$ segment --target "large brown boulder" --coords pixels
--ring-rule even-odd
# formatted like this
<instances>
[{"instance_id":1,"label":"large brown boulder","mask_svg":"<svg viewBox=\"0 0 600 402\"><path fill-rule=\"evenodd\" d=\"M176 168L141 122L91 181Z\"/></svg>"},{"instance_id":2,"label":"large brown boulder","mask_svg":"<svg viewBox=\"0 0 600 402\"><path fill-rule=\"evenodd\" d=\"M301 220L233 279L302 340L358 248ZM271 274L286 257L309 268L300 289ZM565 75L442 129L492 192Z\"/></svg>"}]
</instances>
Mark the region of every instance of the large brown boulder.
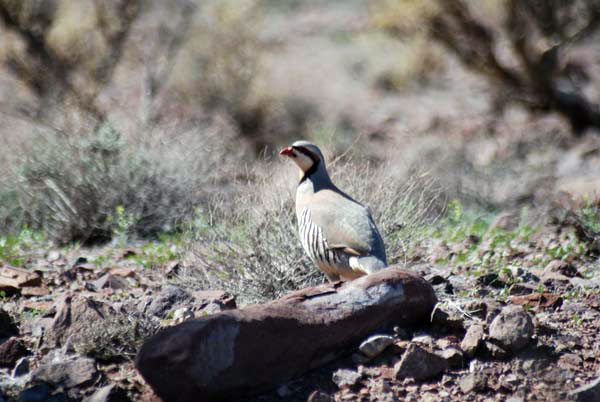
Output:
<instances>
[{"instance_id":1,"label":"large brown boulder","mask_svg":"<svg viewBox=\"0 0 600 402\"><path fill-rule=\"evenodd\" d=\"M189 321L162 331L147 340L138 354L136 362L138 370L160 397L167 401L203 401L237 399L287 381L332 360L373 333L398 325L403 326L428 319L437 300L432 287L415 273L394 267L350 282L327 284L294 292L274 302L228 311Z\"/></svg>"}]
</instances>

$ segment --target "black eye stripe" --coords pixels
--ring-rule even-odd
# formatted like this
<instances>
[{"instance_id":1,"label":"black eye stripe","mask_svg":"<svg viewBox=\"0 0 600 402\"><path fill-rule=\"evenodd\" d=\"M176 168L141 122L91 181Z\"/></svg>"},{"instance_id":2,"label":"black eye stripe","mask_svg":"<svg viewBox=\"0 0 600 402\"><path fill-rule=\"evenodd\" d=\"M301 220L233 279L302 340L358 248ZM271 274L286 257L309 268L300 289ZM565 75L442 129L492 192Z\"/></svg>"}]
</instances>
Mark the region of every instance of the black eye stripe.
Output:
<instances>
[{"instance_id":1,"label":"black eye stripe","mask_svg":"<svg viewBox=\"0 0 600 402\"><path fill-rule=\"evenodd\" d=\"M306 155L315 163L316 163L320 160L319 156L314 153L306 148L302 146L292 146L292 148Z\"/></svg>"}]
</instances>

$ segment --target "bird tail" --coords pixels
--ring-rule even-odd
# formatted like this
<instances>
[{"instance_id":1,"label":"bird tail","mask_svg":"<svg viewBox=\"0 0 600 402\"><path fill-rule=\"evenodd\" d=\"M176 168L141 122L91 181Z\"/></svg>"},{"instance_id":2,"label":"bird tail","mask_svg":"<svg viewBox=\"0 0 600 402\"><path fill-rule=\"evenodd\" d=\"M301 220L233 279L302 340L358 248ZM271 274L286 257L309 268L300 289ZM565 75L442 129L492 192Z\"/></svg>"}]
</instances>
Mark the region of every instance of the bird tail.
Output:
<instances>
[{"instance_id":1,"label":"bird tail","mask_svg":"<svg viewBox=\"0 0 600 402\"><path fill-rule=\"evenodd\" d=\"M353 271L361 272L366 275L367 274L371 274L375 272L379 271L383 269L387 266L385 262L378 258L374 256L364 256L360 257L356 256L349 257L349 264Z\"/></svg>"}]
</instances>

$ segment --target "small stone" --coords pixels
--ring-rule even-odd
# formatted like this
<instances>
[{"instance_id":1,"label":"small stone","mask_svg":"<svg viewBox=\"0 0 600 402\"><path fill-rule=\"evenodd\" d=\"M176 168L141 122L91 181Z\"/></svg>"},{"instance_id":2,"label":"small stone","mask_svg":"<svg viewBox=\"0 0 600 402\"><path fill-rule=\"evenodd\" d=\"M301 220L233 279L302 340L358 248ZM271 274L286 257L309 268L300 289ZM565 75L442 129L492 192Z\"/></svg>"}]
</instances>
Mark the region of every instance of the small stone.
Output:
<instances>
[{"instance_id":1,"label":"small stone","mask_svg":"<svg viewBox=\"0 0 600 402\"><path fill-rule=\"evenodd\" d=\"M4 291L8 294L12 294L19 291L23 287L33 287L41 285L41 279L40 275L27 269L8 266L4 266L0 267L0 290Z\"/></svg>"},{"instance_id":2,"label":"small stone","mask_svg":"<svg viewBox=\"0 0 600 402\"><path fill-rule=\"evenodd\" d=\"M52 262L56 261L61 258L61 255L59 251L57 250L51 250L48 254L46 258L48 262Z\"/></svg>"},{"instance_id":3,"label":"small stone","mask_svg":"<svg viewBox=\"0 0 600 402\"><path fill-rule=\"evenodd\" d=\"M484 346L488 353L492 358L501 360L506 358L508 356L508 352L506 350L492 342L488 341L484 341Z\"/></svg>"},{"instance_id":4,"label":"small stone","mask_svg":"<svg viewBox=\"0 0 600 402\"><path fill-rule=\"evenodd\" d=\"M235 298L227 292L218 290L205 290L201 291L197 291L192 294L193 300L193 308L196 312L196 316L201 316L209 314L213 314L224 311L237 308L237 306Z\"/></svg>"},{"instance_id":5,"label":"small stone","mask_svg":"<svg viewBox=\"0 0 600 402\"><path fill-rule=\"evenodd\" d=\"M12 377L15 378L26 374L29 373L30 367L30 361L28 357L21 357L17 362L12 372Z\"/></svg>"},{"instance_id":6,"label":"small stone","mask_svg":"<svg viewBox=\"0 0 600 402\"><path fill-rule=\"evenodd\" d=\"M1 343L0 344L0 367L13 367L18 360L20 358L28 354L28 350L27 349L22 342L22 341L15 337L12 337L7 340Z\"/></svg>"},{"instance_id":7,"label":"small stone","mask_svg":"<svg viewBox=\"0 0 600 402\"><path fill-rule=\"evenodd\" d=\"M165 269L165 274L167 277L171 277L175 275L179 272L181 268L181 264L180 263L176 261L172 261L172 262L168 264L166 270Z\"/></svg>"},{"instance_id":8,"label":"small stone","mask_svg":"<svg viewBox=\"0 0 600 402\"><path fill-rule=\"evenodd\" d=\"M470 373L464 377L459 381L459 385L463 393L467 394L474 391L476 392L483 391L487 386L487 378L481 373Z\"/></svg>"},{"instance_id":9,"label":"small stone","mask_svg":"<svg viewBox=\"0 0 600 402\"><path fill-rule=\"evenodd\" d=\"M568 370L578 369L582 367L583 363L582 357L577 354L573 353L568 353L561 356L560 357L557 363L558 367Z\"/></svg>"},{"instance_id":10,"label":"small stone","mask_svg":"<svg viewBox=\"0 0 600 402\"><path fill-rule=\"evenodd\" d=\"M433 343L433 339L430 335L424 334L420 334L422 335L417 335L413 337L411 341L414 343L418 343L422 345L428 346L432 346L434 342Z\"/></svg>"},{"instance_id":11,"label":"small stone","mask_svg":"<svg viewBox=\"0 0 600 402\"><path fill-rule=\"evenodd\" d=\"M148 308L148 314L162 318L166 318L170 310L178 303L192 299L190 295L182 289L176 286L168 285L163 287L158 295L153 299Z\"/></svg>"},{"instance_id":12,"label":"small stone","mask_svg":"<svg viewBox=\"0 0 600 402\"><path fill-rule=\"evenodd\" d=\"M447 328L463 330L464 326L464 320L461 314L451 311L446 311L443 307L437 306L432 314L431 321L434 324Z\"/></svg>"},{"instance_id":13,"label":"small stone","mask_svg":"<svg viewBox=\"0 0 600 402\"><path fill-rule=\"evenodd\" d=\"M449 367L455 368L456 367L462 367L464 358L462 351L455 347L448 347L441 352L441 357L445 359Z\"/></svg>"},{"instance_id":14,"label":"small stone","mask_svg":"<svg viewBox=\"0 0 600 402\"><path fill-rule=\"evenodd\" d=\"M479 346L484 338L484 329L482 325L478 324L472 324L468 329L461 343L461 348L469 358L470 357L474 356Z\"/></svg>"},{"instance_id":15,"label":"small stone","mask_svg":"<svg viewBox=\"0 0 600 402\"><path fill-rule=\"evenodd\" d=\"M600 401L600 377L599 377L593 381L574 390L569 393L570 396L574 396L577 402L591 402Z\"/></svg>"},{"instance_id":16,"label":"small stone","mask_svg":"<svg viewBox=\"0 0 600 402\"><path fill-rule=\"evenodd\" d=\"M506 287L506 283L500 279L499 275L496 273L490 273L479 276L477 279L477 283L482 286L488 286L494 288L500 289Z\"/></svg>"},{"instance_id":17,"label":"small stone","mask_svg":"<svg viewBox=\"0 0 600 402\"><path fill-rule=\"evenodd\" d=\"M504 349L498 345L497 345L493 342L488 341L484 341L483 344L485 348L485 349L489 355L490 356L495 359L501 360L505 359L508 355L508 352Z\"/></svg>"},{"instance_id":18,"label":"small stone","mask_svg":"<svg viewBox=\"0 0 600 402\"><path fill-rule=\"evenodd\" d=\"M406 340L410 339L411 337L410 333L404 328L396 326L396 327L393 328L394 333L399 339Z\"/></svg>"},{"instance_id":19,"label":"small stone","mask_svg":"<svg viewBox=\"0 0 600 402\"><path fill-rule=\"evenodd\" d=\"M414 344L411 344L405 352L400 360L394 367L394 376L399 379L408 377L413 378L418 381L435 377L447 369L447 363L445 359L435 354L429 352Z\"/></svg>"},{"instance_id":20,"label":"small stone","mask_svg":"<svg viewBox=\"0 0 600 402\"><path fill-rule=\"evenodd\" d=\"M381 354L386 348L394 343L394 338L388 335L373 335L367 339L359 345L359 350L368 357L372 359Z\"/></svg>"},{"instance_id":21,"label":"small stone","mask_svg":"<svg viewBox=\"0 0 600 402\"><path fill-rule=\"evenodd\" d=\"M111 384L106 386L105 386L98 389L91 395L84 399L83 402L108 402L111 395L111 391L115 388L115 384Z\"/></svg>"},{"instance_id":22,"label":"small stone","mask_svg":"<svg viewBox=\"0 0 600 402\"><path fill-rule=\"evenodd\" d=\"M508 390L512 391L519 385L520 381L516 374L512 373L509 374L501 376L499 381L500 385Z\"/></svg>"},{"instance_id":23,"label":"small stone","mask_svg":"<svg viewBox=\"0 0 600 402\"><path fill-rule=\"evenodd\" d=\"M94 288L97 290L100 290L106 288L117 290L126 288L128 286L126 281L122 278L118 276L109 273L104 275L92 283Z\"/></svg>"},{"instance_id":24,"label":"small stone","mask_svg":"<svg viewBox=\"0 0 600 402\"><path fill-rule=\"evenodd\" d=\"M554 260L548 263L544 269L545 272L551 272L560 274L570 278L577 276L578 273L576 268L570 264L565 261L559 260Z\"/></svg>"},{"instance_id":25,"label":"small stone","mask_svg":"<svg viewBox=\"0 0 600 402\"><path fill-rule=\"evenodd\" d=\"M130 278L135 276L136 270L135 268L131 267L114 267L116 268L112 268L109 272L109 274L116 276L127 278L129 277Z\"/></svg>"},{"instance_id":26,"label":"small stone","mask_svg":"<svg viewBox=\"0 0 600 402\"><path fill-rule=\"evenodd\" d=\"M84 385L91 382L96 379L98 373L93 359L82 357L73 357L75 358L56 359L52 358L48 363L44 362L36 369L32 373L32 381L36 381L43 382L57 386L63 386L66 388L71 388Z\"/></svg>"},{"instance_id":27,"label":"small stone","mask_svg":"<svg viewBox=\"0 0 600 402\"><path fill-rule=\"evenodd\" d=\"M346 369L339 369L333 373L332 379L335 384L341 389L347 387L351 387L355 385L361 377L361 374L354 370Z\"/></svg>"},{"instance_id":28,"label":"small stone","mask_svg":"<svg viewBox=\"0 0 600 402\"><path fill-rule=\"evenodd\" d=\"M178 323L180 323L186 320L194 317L194 313L192 311L189 307L181 307L183 308L176 309L173 313L173 322Z\"/></svg>"},{"instance_id":29,"label":"small stone","mask_svg":"<svg viewBox=\"0 0 600 402\"><path fill-rule=\"evenodd\" d=\"M307 402L332 402L334 399L329 395L321 391L317 390L314 390L309 396L307 400Z\"/></svg>"},{"instance_id":30,"label":"small stone","mask_svg":"<svg viewBox=\"0 0 600 402\"><path fill-rule=\"evenodd\" d=\"M498 342L504 349L514 352L523 349L531 340L534 330L533 322L529 314L520 306L507 306L495 317L490 326L489 333L489 338L494 341Z\"/></svg>"},{"instance_id":31,"label":"small stone","mask_svg":"<svg viewBox=\"0 0 600 402\"><path fill-rule=\"evenodd\" d=\"M25 287L21 288L21 295L24 296L45 296L49 294L49 290L47 287L39 286L37 287Z\"/></svg>"},{"instance_id":32,"label":"small stone","mask_svg":"<svg viewBox=\"0 0 600 402\"><path fill-rule=\"evenodd\" d=\"M446 278L438 274L433 273L435 274L426 275L425 279L433 286L439 285L447 282Z\"/></svg>"}]
</instances>

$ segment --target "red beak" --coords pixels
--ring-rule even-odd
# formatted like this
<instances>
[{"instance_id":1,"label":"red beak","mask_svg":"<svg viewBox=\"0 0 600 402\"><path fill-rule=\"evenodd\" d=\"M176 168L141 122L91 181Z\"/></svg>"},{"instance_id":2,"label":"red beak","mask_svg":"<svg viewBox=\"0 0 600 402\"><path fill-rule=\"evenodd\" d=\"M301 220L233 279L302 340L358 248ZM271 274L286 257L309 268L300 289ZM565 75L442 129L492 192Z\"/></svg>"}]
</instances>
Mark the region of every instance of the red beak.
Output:
<instances>
[{"instance_id":1,"label":"red beak","mask_svg":"<svg viewBox=\"0 0 600 402\"><path fill-rule=\"evenodd\" d=\"M280 151L279 155L283 155L288 156L290 157L294 155L294 151L292 147L286 147Z\"/></svg>"}]
</instances>

